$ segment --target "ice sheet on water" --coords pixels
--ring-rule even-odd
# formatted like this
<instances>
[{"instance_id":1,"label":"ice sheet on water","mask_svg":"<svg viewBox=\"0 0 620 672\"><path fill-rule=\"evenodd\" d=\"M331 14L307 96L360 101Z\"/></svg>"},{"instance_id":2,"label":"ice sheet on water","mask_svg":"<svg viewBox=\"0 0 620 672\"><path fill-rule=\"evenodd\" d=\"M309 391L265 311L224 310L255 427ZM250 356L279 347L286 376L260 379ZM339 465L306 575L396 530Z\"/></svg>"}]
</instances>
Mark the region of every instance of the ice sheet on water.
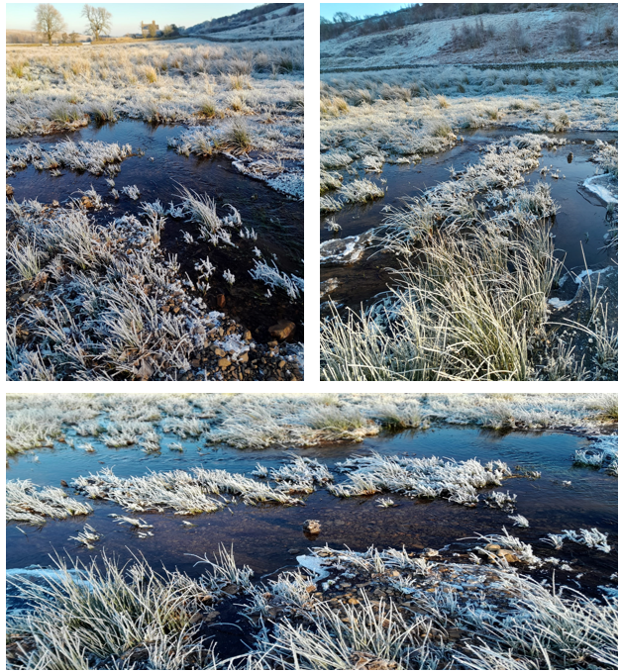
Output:
<instances>
[{"instance_id":1,"label":"ice sheet on water","mask_svg":"<svg viewBox=\"0 0 620 672\"><path fill-rule=\"evenodd\" d=\"M301 555L296 557L298 564L314 573L314 578L317 582L329 576L329 572L324 567L320 558L316 556Z\"/></svg>"},{"instance_id":2,"label":"ice sheet on water","mask_svg":"<svg viewBox=\"0 0 620 672\"><path fill-rule=\"evenodd\" d=\"M31 584L34 583L44 589L51 582L57 581L61 583L68 573L74 578L74 584L90 587L91 583L79 578L80 574L79 570L73 569L62 571L58 569L43 568L38 565L32 565L24 568L14 568L6 570L6 615L9 616L21 611L28 611L33 609L32 603L22 596L22 592L20 586L20 579L27 579Z\"/></svg>"}]
</instances>

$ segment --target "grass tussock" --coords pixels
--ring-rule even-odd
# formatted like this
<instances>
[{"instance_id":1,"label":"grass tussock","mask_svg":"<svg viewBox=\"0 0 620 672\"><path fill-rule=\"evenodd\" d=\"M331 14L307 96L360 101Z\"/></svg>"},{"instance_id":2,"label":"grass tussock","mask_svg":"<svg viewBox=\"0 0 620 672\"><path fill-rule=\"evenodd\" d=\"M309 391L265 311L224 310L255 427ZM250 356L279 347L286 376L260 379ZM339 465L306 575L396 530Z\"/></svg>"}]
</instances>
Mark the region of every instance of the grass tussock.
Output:
<instances>
[{"instance_id":1,"label":"grass tussock","mask_svg":"<svg viewBox=\"0 0 620 672\"><path fill-rule=\"evenodd\" d=\"M387 297L357 315L350 311L345 318L334 309L322 328L323 377L327 380L489 380L578 379L588 376L604 379L614 375L612 362L617 358L617 337L607 321L603 300L594 301L593 318L586 327L594 345L593 373L586 372L574 346L550 335L548 299L562 267L555 254L547 220L558 211L547 184L537 184L532 188L523 187L524 175L537 167L543 147L555 147L564 141L542 135L523 134L489 145L479 162L453 174L453 179L426 190L422 196L406 199L404 207L390 207L379 230L382 245L400 255L400 268L394 272L395 283ZM322 196L322 210L337 211L342 205L333 195ZM347 192L347 184L338 193Z\"/></svg>"},{"instance_id":2,"label":"grass tussock","mask_svg":"<svg viewBox=\"0 0 620 672\"><path fill-rule=\"evenodd\" d=\"M50 486L38 488L30 480L7 480L6 487L6 496L7 500L6 515L7 522L18 522L33 525L44 525L47 519L64 519L70 516L89 515L93 510L90 505L69 497L62 489Z\"/></svg>"},{"instance_id":3,"label":"grass tussock","mask_svg":"<svg viewBox=\"0 0 620 672\"><path fill-rule=\"evenodd\" d=\"M479 235L467 243L444 237L435 238L423 248L427 263L422 267L406 264L398 275L399 285L392 290L392 303L383 309L352 316L345 322L336 315L322 326L322 350L325 363L323 374L327 380L404 380L501 379L524 380L536 375L528 354L533 343L542 337L547 314L547 297L559 270L559 262L554 260L548 231L525 234L520 242L511 243L499 235Z\"/></svg>"},{"instance_id":4,"label":"grass tussock","mask_svg":"<svg viewBox=\"0 0 620 672\"><path fill-rule=\"evenodd\" d=\"M101 564L76 562L72 567L57 558L56 568L47 572L42 585L25 574L10 578L21 597L29 602L32 610L10 616L7 623L7 657L13 669L115 669L122 668L171 669L464 669L617 669L617 601L588 599L572 589L552 590L493 558L483 565L479 554L471 564L457 564L440 559L430 563L425 557L394 548L358 552L323 547L299 559L303 567L311 567L310 575L299 570L284 572L264 583L252 582L252 569L237 567L233 555L223 550L217 559L197 558L205 572L194 580L177 571L156 573L146 563L136 560L123 567L104 555ZM244 604L228 605L249 618L250 651L222 661L201 629L221 602L231 597L226 593L243 593ZM358 600L328 600L334 584L342 576L361 584L372 582L391 596L377 600L361 587ZM526 559L529 546L506 532L479 538L478 542L498 541ZM320 575L334 577L317 591ZM462 640L474 640L476 644L458 645Z\"/></svg>"},{"instance_id":5,"label":"grass tussock","mask_svg":"<svg viewBox=\"0 0 620 672\"><path fill-rule=\"evenodd\" d=\"M217 116L217 109L215 105L212 101L207 99L202 102L200 106L200 113L209 120Z\"/></svg>"},{"instance_id":6,"label":"grass tussock","mask_svg":"<svg viewBox=\"0 0 620 672\"><path fill-rule=\"evenodd\" d=\"M236 120L231 127L229 134L229 141L235 150L243 152L248 152L252 147L252 139L249 131L247 125L240 120Z\"/></svg>"},{"instance_id":7,"label":"grass tussock","mask_svg":"<svg viewBox=\"0 0 620 672\"><path fill-rule=\"evenodd\" d=\"M200 623L212 610L213 595L203 580L193 580L181 573L166 571L159 575L146 563L137 560L122 567L104 554L101 566L95 560L86 565L77 560L72 567L57 557L55 570L46 578L43 587L26 575L16 577L13 581L22 596L34 606L33 612L13 617L8 628L8 656L12 669L118 669L118 665L134 667L145 662L154 669L193 669L212 662L208 643L199 636Z\"/></svg>"}]
</instances>

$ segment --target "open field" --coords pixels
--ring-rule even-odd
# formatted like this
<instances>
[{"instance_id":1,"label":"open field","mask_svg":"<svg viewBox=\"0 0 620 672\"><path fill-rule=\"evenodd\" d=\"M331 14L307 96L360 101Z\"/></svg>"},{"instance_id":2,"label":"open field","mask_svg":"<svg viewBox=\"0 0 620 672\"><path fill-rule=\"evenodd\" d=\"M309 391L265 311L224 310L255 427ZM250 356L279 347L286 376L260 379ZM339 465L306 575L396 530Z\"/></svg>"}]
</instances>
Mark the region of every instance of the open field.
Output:
<instances>
[{"instance_id":1,"label":"open field","mask_svg":"<svg viewBox=\"0 0 620 672\"><path fill-rule=\"evenodd\" d=\"M613 380L617 379L617 144L612 134L617 128L617 72L611 44L590 38L579 51L565 50L567 64L541 48L521 65L508 58L490 59L484 48L460 44L453 35L469 34L474 19L462 18L427 22L359 37L360 23L322 45L321 141L322 293L326 298L322 334L323 378L327 380ZM497 38L505 21L526 21L541 30L564 18L564 9L484 16ZM355 47L355 56L345 69L337 55ZM399 39L406 31L415 31L416 41ZM382 40L381 60L371 45ZM448 22L454 31L439 31ZM438 35L448 36L440 45Z\"/></svg>"},{"instance_id":2,"label":"open field","mask_svg":"<svg viewBox=\"0 0 620 672\"><path fill-rule=\"evenodd\" d=\"M7 658L10 669L424 669L539 669L616 669L617 649L617 395L211 395L60 395L9 395L7 402L7 629Z\"/></svg>"},{"instance_id":3,"label":"open field","mask_svg":"<svg viewBox=\"0 0 620 672\"><path fill-rule=\"evenodd\" d=\"M88 45L75 49L7 47L7 113L8 281L9 378L25 380L74 379L174 380L179 379L301 379L303 326L302 201L303 197L303 44L301 40L213 45L196 38L164 42Z\"/></svg>"}]
</instances>

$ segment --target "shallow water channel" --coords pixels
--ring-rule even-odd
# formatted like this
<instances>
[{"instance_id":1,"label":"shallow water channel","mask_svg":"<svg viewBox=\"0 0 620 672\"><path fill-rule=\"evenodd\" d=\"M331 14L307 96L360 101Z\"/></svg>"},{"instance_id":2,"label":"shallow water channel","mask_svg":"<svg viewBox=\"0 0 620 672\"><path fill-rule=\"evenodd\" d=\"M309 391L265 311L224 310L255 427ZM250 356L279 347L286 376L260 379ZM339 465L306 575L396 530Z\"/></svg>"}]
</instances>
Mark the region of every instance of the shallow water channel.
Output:
<instances>
[{"instance_id":1,"label":"shallow water channel","mask_svg":"<svg viewBox=\"0 0 620 672\"><path fill-rule=\"evenodd\" d=\"M105 552L126 561L138 553L154 566L176 567L194 576L202 570L188 554L213 556L220 544L233 549L238 563L250 565L260 577L295 563L295 557L310 547L328 544L362 551L373 544L380 548L405 546L411 551L450 546L455 551L473 543L456 541L480 533L501 533L503 526L532 546L540 557L554 556L572 563L573 572L558 572L558 576L573 587L592 588L608 582L612 572L617 571L617 480L601 471L572 466L572 452L588 444L585 438L569 433L497 432L468 427L440 426L433 429L380 434L361 443L342 442L301 449L275 447L260 451L205 447L198 441L183 441L184 453L172 452L167 447L176 437L162 436L160 455L147 455L135 448L111 449L97 441L91 441L97 452L89 453L58 443L54 449L39 449L8 459L7 479L30 479L37 485L59 485L61 481L109 467L119 476L142 475L150 471L185 469L200 465L249 475L258 462L272 468L299 454L318 459L335 473L334 464L356 454L380 453L446 457L455 459L504 460L516 475L518 466L543 472L540 479L508 478L499 490L517 494L516 511L529 519L530 529L513 528L507 513L480 504L472 510L443 500L414 500L391 495L399 506L386 509L377 507L377 496L339 499L322 489L306 497L306 506L285 507L277 505L246 506L240 503L214 513L187 517L167 513L140 514L153 528L154 536L140 540L132 527L117 524L108 514L136 516L111 502L89 500L95 509L92 515L60 521L52 520L40 528L11 524L7 528L7 569L50 564L49 554L55 552L85 559ZM546 534L595 527L608 534L613 550L610 555L568 542L559 552L538 540ZM87 522L103 536L92 552L67 539L80 531ZM316 540L307 540L301 526L306 519L319 519L323 529ZM182 520L191 520L196 526L184 527Z\"/></svg>"},{"instance_id":2,"label":"shallow water channel","mask_svg":"<svg viewBox=\"0 0 620 672\"><path fill-rule=\"evenodd\" d=\"M612 142L617 142L617 134L608 132L572 132L556 135L567 139L567 145L550 150L544 149L537 169L525 176L525 186L530 187L539 182L550 184L552 196L561 208L552 221L552 230L557 256L563 259L567 270L577 271L584 269L584 254L589 268L605 267L611 255L602 249L608 229L605 203L581 186L584 180L596 173L596 166L589 160L596 139ZM385 217L384 207L402 208L404 197L420 196L426 189L451 179L449 169L461 170L478 161L482 150L486 144L524 132L516 129L463 131L463 141L447 151L424 158L420 163L413 165L384 164L382 173L375 175L359 171L358 177L370 179L375 182L386 180L387 190L384 197L368 204L346 206L338 214L321 217L321 241L329 240L333 236L325 228L325 221L333 217L341 227L338 237L356 236L380 225ZM336 277L339 285L328 295L338 304L358 310L361 302L366 302L387 289L391 282L390 270L400 267L397 257L370 246L359 261L351 265L321 264L321 282ZM539 172L544 166L550 170L545 176ZM560 174L559 180L550 176L558 170Z\"/></svg>"},{"instance_id":3,"label":"shallow water channel","mask_svg":"<svg viewBox=\"0 0 620 672\"><path fill-rule=\"evenodd\" d=\"M206 301L210 309L221 309L215 299L223 293L226 312L250 329L258 340L269 340L268 327L284 317L296 322L295 341L303 341L303 305L289 303L284 292L275 292L272 299L265 298L266 286L251 279L247 271L253 267L253 246L258 246L267 258L277 257L277 266L286 273L303 277L303 204L268 187L264 182L242 175L227 157L221 155L208 158L180 155L166 145L169 138L179 136L184 126L152 125L140 121L126 120L100 126L90 126L68 133L7 139L7 150L33 140L44 147L69 139L76 143L82 141L102 141L108 143L130 144L135 155L124 160L120 165L121 171L115 178L115 188L120 192L123 186L137 185L141 197L135 201L122 194L118 202L111 196L104 175L97 176L63 169L61 177L53 177L48 170L37 171L32 164L9 179L16 200L35 199L47 204L79 197L92 186L113 210L90 211L101 225L127 213L139 216L141 202L160 201L166 209L172 200L177 206L180 201L178 190L183 187L214 199L220 216L229 214L226 204L231 204L239 211L244 226L258 233L258 241L234 241L238 248L223 246L206 249L204 244L189 246L184 242L182 231L187 231L197 240L197 225L168 217L162 235L161 246L165 255L177 255L182 278L186 274L195 279L194 263L208 255L219 271L210 278L211 289ZM237 281L231 286L220 277L226 267L232 271Z\"/></svg>"}]
</instances>

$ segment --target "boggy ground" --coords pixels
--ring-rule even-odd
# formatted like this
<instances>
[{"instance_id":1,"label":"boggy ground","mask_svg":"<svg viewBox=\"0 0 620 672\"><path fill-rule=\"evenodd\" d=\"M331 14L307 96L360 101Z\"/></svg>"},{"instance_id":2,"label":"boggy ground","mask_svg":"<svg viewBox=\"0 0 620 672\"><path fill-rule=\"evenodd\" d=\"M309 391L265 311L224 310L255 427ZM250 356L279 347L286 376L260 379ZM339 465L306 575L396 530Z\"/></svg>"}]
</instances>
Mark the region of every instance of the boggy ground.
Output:
<instances>
[{"instance_id":1,"label":"boggy ground","mask_svg":"<svg viewBox=\"0 0 620 672\"><path fill-rule=\"evenodd\" d=\"M10 533L8 658L11 668L102 669L487 669L591 669L616 669L616 479L600 466L617 464L617 436L606 436L617 424L617 397L610 395L314 395L300 398L204 395L126 396L111 395L31 397L22 394L9 399L9 505ZM20 479L31 475L42 498L31 498L47 523L28 518ZM462 423L488 427L571 428L572 432L480 432ZM91 470L102 460L122 476L115 480ZM195 483L183 477L182 467L198 460L208 469L193 470ZM203 453L205 447L223 442L246 448ZM250 444L245 421L250 413L260 442ZM48 563L46 552L64 547L69 558ZM281 449L286 445L313 445L287 458ZM385 432L394 427L427 427L413 434ZM227 505L193 510L208 499ZM49 513L61 505L66 509L58 521ZM175 508L176 515L151 510L162 506ZM61 476L71 482L65 487L51 487ZM137 439L145 453L130 449ZM471 455L491 460L485 467ZM34 561L48 568L23 567ZM176 472L160 471L176 462Z\"/></svg>"},{"instance_id":2,"label":"boggy ground","mask_svg":"<svg viewBox=\"0 0 620 672\"><path fill-rule=\"evenodd\" d=\"M237 380L301 380L303 274L300 248L296 240L303 224L297 200L303 196L303 88L299 42L235 48L235 59L227 45L208 46L199 40L162 44L109 46L64 50L9 51L7 135L31 137L35 142L12 141L7 156L9 226L7 230L9 253L8 279L9 377L14 379ZM127 118L173 126L154 128L150 137Z\"/></svg>"},{"instance_id":3,"label":"boggy ground","mask_svg":"<svg viewBox=\"0 0 620 672\"><path fill-rule=\"evenodd\" d=\"M616 379L617 350L613 271L614 263L596 266L586 313L579 316L553 315L547 303L564 275L549 227L559 209L548 186L524 177L539 167L541 154L566 143L560 134L568 129L611 130L617 125L616 101L592 95L588 66L581 73L572 69L486 70L456 66L392 71L384 75L355 72L324 75L322 98L321 208L326 215L324 225L336 238L321 245L324 263L362 264L327 278L321 293L349 296L348 301L371 300L358 316L336 306L327 311L322 330L322 376L327 380L488 379ZM503 126L506 137L484 145L480 159L453 169L451 180L436 180L434 173L420 194L388 192L390 181L400 179L394 164L417 164L426 157L458 146L460 129L488 128L493 135ZM607 254L616 255L617 243L617 147L598 140L590 155L601 176L583 183L607 204ZM363 233L364 204L380 202L390 193L379 227ZM386 267L394 269L388 293L363 296L345 283L370 290L381 291L390 280ZM559 166L540 168L552 179L563 179ZM571 256L568 265L577 274L573 242L563 238ZM354 221L355 234L338 239L339 232ZM577 101L570 88L582 85L589 91ZM501 285L500 307L487 299ZM616 82L613 67L609 79L596 78L600 87ZM465 262L471 270L465 279L461 268ZM405 205L393 202L395 196L405 196ZM514 126L538 133L515 133ZM351 207L362 203L356 214Z\"/></svg>"}]
</instances>

